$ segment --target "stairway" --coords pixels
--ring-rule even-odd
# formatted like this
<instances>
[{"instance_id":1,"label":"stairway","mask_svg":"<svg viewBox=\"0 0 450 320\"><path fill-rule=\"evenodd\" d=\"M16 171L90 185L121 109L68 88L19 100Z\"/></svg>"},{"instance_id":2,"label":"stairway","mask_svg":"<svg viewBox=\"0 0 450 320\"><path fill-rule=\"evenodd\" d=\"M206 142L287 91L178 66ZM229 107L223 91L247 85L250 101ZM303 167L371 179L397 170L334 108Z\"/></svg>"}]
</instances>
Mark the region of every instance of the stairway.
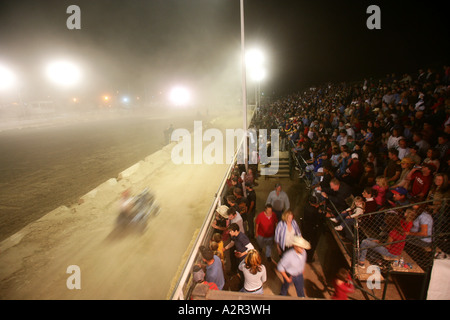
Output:
<instances>
[{"instance_id":1,"label":"stairway","mask_svg":"<svg viewBox=\"0 0 450 320\"><path fill-rule=\"evenodd\" d=\"M273 159L269 165L260 165L260 169L261 175L265 175L265 179L273 178L277 179L286 178L290 178L289 161L289 155L288 151L282 152L280 151L275 154Z\"/></svg>"}]
</instances>

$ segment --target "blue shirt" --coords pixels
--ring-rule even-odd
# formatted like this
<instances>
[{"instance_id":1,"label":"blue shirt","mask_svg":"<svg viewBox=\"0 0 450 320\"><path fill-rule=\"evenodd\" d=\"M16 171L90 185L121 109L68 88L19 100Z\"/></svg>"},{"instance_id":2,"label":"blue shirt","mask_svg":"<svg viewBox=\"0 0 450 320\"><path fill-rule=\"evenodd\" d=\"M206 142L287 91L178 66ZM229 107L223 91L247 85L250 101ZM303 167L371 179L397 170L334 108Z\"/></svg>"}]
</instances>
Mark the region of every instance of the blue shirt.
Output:
<instances>
[{"instance_id":1,"label":"blue shirt","mask_svg":"<svg viewBox=\"0 0 450 320\"><path fill-rule=\"evenodd\" d=\"M224 286L225 282L224 277L222 263L219 257L215 255L214 256L214 263L206 266L206 270L205 281L210 282L214 282L220 290L222 290Z\"/></svg>"},{"instance_id":2,"label":"blue shirt","mask_svg":"<svg viewBox=\"0 0 450 320\"><path fill-rule=\"evenodd\" d=\"M294 248L292 248L285 253L282 257L277 266L277 270L281 272L285 272L295 277L301 275L304 271L307 255L306 250L303 250L300 254L296 252Z\"/></svg>"},{"instance_id":3,"label":"blue shirt","mask_svg":"<svg viewBox=\"0 0 450 320\"><path fill-rule=\"evenodd\" d=\"M433 220L432 216L428 213L424 211L414 220L413 225L411 228L410 232L414 232L415 233L420 231L422 225L427 225L427 236L431 236L433 227ZM432 241L431 237L426 237L425 238L421 238L422 241L429 243Z\"/></svg>"}]
</instances>

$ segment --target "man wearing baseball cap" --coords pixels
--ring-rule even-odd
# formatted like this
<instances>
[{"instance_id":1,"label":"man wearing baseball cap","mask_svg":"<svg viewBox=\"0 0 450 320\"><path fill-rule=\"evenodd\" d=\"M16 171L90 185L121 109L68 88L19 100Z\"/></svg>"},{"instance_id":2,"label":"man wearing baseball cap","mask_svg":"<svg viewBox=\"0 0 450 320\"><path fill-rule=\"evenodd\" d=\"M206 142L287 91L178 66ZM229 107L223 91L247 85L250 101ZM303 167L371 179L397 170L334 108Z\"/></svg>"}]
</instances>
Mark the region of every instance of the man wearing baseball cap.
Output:
<instances>
[{"instance_id":1,"label":"man wearing baseball cap","mask_svg":"<svg viewBox=\"0 0 450 320\"><path fill-rule=\"evenodd\" d=\"M410 202L407 197L408 193L408 192L405 188L401 187L397 187L391 190L390 190L393 195L393 200L390 200L389 203L390 203L392 207L396 207L405 206L409 204Z\"/></svg>"},{"instance_id":2,"label":"man wearing baseball cap","mask_svg":"<svg viewBox=\"0 0 450 320\"><path fill-rule=\"evenodd\" d=\"M294 236L292 243L293 247L284 253L280 261L278 262L277 269L283 277L283 283L281 289L280 295L287 295L290 284L294 283L298 297L305 297L304 288L304 281L303 274L307 257L306 250L309 250L311 248L310 244L307 240L300 236Z\"/></svg>"}]
</instances>

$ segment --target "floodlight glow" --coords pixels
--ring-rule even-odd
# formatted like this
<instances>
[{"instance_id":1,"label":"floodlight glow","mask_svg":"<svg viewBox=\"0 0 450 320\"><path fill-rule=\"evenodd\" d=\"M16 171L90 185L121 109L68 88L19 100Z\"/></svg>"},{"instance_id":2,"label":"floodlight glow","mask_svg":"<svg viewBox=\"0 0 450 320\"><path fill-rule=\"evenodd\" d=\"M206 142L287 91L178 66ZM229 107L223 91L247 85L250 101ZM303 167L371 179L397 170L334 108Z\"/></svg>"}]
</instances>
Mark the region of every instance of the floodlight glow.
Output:
<instances>
[{"instance_id":1,"label":"floodlight glow","mask_svg":"<svg viewBox=\"0 0 450 320\"><path fill-rule=\"evenodd\" d=\"M248 69L258 68L263 65L264 61L264 57L263 53L260 50L254 49L247 51L245 59L246 59L246 64Z\"/></svg>"},{"instance_id":2,"label":"floodlight glow","mask_svg":"<svg viewBox=\"0 0 450 320\"><path fill-rule=\"evenodd\" d=\"M251 72L251 76L253 80L258 81L258 82L263 80L266 76L267 73L265 69L261 68L256 68L258 69L253 69Z\"/></svg>"},{"instance_id":3,"label":"floodlight glow","mask_svg":"<svg viewBox=\"0 0 450 320\"><path fill-rule=\"evenodd\" d=\"M58 61L48 65L46 71L47 75L51 81L59 85L66 86L71 86L75 84L79 81L81 77L81 73L78 67L73 64L69 62L62 61Z\"/></svg>"},{"instance_id":4,"label":"floodlight glow","mask_svg":"<svg viewBox=\"0 0 450 320\"><path fill-rule=\"evenodd\" d=\"M188 90L186 88L180 87L176 87L172 89L169 96L171 101L176 105L185 105L189 102L190 98L190 94Z\"/></svg>"},{"instance_id":5,"label":"floodlight glow","mask_svg":"<svg viewBox=\"0 0 450 320\"><path fill-rule=\"evenodd\" d=\"M123 97L122 100L122 102L127 103L129 102L129 98L127 97Z\"/></svg>"},{"instance_id":6,"label":"floodlight glow","mask_svg":"<svg viewBox=\"0 0 450 320\"><path fill-rule=\"evenodd\" d=\"M16 79L12 71L7 68L3 66L0 66L0 90L5 90L12 87L15 84L16 80Z\"/></svg>"}]
</instances>

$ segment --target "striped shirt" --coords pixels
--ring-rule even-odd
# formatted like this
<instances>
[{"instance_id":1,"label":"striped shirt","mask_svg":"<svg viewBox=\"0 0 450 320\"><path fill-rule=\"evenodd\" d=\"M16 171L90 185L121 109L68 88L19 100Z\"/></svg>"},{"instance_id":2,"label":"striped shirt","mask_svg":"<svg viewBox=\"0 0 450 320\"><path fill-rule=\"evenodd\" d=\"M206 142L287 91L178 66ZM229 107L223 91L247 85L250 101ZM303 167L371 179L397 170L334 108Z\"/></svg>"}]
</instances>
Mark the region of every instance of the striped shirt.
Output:
<instances>
[{"instance_id":1,"label":"striped shirt","mask_svg":"<svg viewBox=\"0 0 450 320\"><path fill-rule=\"evenodd\" d=\"M277 226L275 230L275 239L274 237L275 242L279 245L283 252L286 248L286 236L288 231L287 230L287 225L285 221L281 221L281 222L277 224ZM299 227L295 220L292 220L292 226L295 233L295 235L301 236L301 232ZM288 246L290 246L289 243Z\"/></svg>"}]
</instances>

